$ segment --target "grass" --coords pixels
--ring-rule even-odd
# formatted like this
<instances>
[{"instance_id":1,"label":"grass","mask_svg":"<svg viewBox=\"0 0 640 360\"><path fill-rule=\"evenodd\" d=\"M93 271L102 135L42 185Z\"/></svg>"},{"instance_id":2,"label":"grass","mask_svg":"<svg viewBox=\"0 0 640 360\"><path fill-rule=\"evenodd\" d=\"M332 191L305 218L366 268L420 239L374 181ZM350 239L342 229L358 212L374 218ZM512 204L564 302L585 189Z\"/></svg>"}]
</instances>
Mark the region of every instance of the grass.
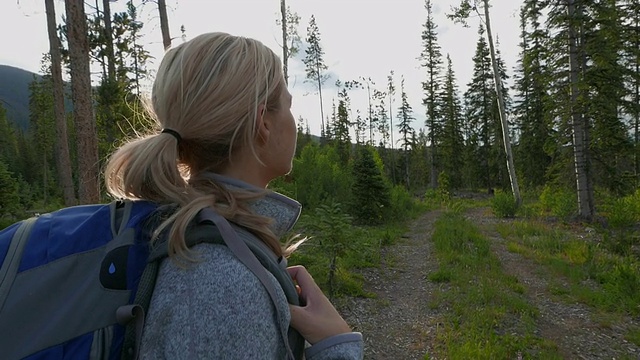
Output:
<instances>
[{"instance_id":1,"label":"grass","mask_svg":"<svg viewBox=\"0 0 640 360\"><path fill-rule=\"evenodd\" d=\"M612 317L633 316L640 316L640 262L636 256L611 251L611 246L603 246L595 241L582 239L571 233L557 228L551 228L543 223L517 221L509 224L499 224L497 229L509 242L508 249L532 259L544 266L547 271L564 279L563 283L556 281L549 281L549 292L568 302L578 301L592 307L600 314L602 324L606 325ZM627 334L628 340L640 345L640 331L636 329Z\"/></svg>"},{"instance_id":2,"label":"grass","mask_svg":"<svg viewBox=\"0 0 640 360\"><path fill-rule=\"evenodd\" d=\"M355 270L359 269L379 266L382 247L394 244L407 230L407 222L396 222L389 224L365 227L357 226L351 226L347 234L349 246L342 257L338 257L334 291L336 296L349 296L370 297L374 295L363 290L364 278ZM329 258L319 239L311 238L300 247L297 251L293 253L289 260L290 265L302 264L307 268L321 288L326 292L328 291ZM297 229L304 234L305 229Z\"/></svg>"},{"instance_id":3,"label":"grass","mask_svg":"<svg viewBox=\"0 0 640 360\"><path fill-rule=\"evenodd\" d=\"M441 283L448 283L447 289L438 291L430 300L429 307L440 309L444 315L442 327L438 329L435 349L437 358L464 359L502 359L515 358L521 355L526 358L560 359L554 343L534 335L535 321L538 315L537 309L528 303L524 295L525 289L515 277L504 273L499 260L491 253L489 241L481 235L480 231L459 214L447 212L436 222L433 237L435 252L441 268L429 275L429 280Z\"/></svg>"},{"instance_id":4,"label":"grass","mask_svg":"<svg viewBox=\"0 0 640 360\"><path fill-rule=\"evenodd\" d=\"M562 290L551 288L552 293L561 293L567 298L584 303L598 310L635 316L640 315L640 263L636 257L631 255L620 255L609 251L604 247L593 241L583 239L557 228L551 229L547 224L519 221L508 224L499 224L497 229L509 242L509 249L530 258L543 265L553 273L566 279L570 285Z\"/></svg>"}]
</instances>

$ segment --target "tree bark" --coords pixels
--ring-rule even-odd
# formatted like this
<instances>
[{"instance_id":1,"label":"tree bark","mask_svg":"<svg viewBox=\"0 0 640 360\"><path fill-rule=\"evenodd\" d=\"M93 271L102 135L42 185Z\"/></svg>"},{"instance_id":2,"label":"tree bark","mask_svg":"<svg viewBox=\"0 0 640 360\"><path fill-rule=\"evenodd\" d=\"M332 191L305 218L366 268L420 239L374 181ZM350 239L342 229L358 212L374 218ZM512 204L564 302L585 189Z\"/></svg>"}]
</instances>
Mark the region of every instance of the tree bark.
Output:
<instances>
[{"instance_id":1,"label":"tree bark","mask_svg":"<svg viewBox=\"0 0 640 360\"><path fill-rule=\"evenodd\" d=\"M504 146L507 159L507 166L511 183L512 190L515 201L519 206L521 203L521 197L518 182L516 175L510 140L509 127L507 120L503 95L502 90L503 85L501 80L500 73L496 58L490 22L489 7L488 0L484 0L484 11L487 34L490 50L491 59L493 70L494 80L502 128Z\"/></svg>"},{"instance_id":2,"label":"tree bark","mask_svg":"<svg viewBox=\"0 0 640 360\"><path fill-rule=\"evenodd\" d=\"M70 60L72 95L74 106L74 120L76 124L78 142L79 200L81 204L86 204L99 202L99 168L97 138L94 113L92 103L92 92L90 76L90 68L89 47L87 35L87 24L83 0L65 0Z\"/></svg>"},{"instance_id":3,"label":"tree bark","mask_svg":"<svg viewBox=\"0 0 640 360\"><path fill-rule=\"evenodd\" d=\"M166 0L158 0L158 7L160 20L160 24L163 41L163 46L165 51L171 47L171 38L169 30L168 19L166 7Z\"/></svg>"},{"instance_id":4,"label":"tree bark","mask_svg":"<svg viewBox=\"0 0 640 360\"><path fill-rule=\"evenodd\" d=\"M108 77L109 81L115 81L115 59L113 43L113 33L111 19L110 4L110 0L103 0L103 11L105 30L104 28L106 43L107 63Z\"/></svg>"},{"instance_id":5,"label":"tree bark","mask_svg":"<svg viewBox=\"0 0 640 360\"><path fill-rule=\"evenodd\" d=\"M570 99L573 139L574 159L578 204L579 216L588 221L593 218L593 205L592 192L590 188L589 155L588 151L587 132L581 106L580 107L581 95L579 85L579 71L578 36L575 25L575 22L580 10L576 11L575 0L567 0L568 10L569 32L569 56L570 78Z\"/></svg>"},{"instance_id":6,"label":"tree bark","mask_svg":"<svg viewBox=\"0 0 640 360\"><path fill-rule=\"evenodd\" d=\"M322 87L322 75L319 62L317 58L316 61L316 71L318 86L319 96L321 115L321 127L324 133L325 128L324 115L323 108ZM323 141L326 139L322 139Z\"/></svg>"},{"instance_id":7,"label":"tree bark","mask_svg":"<svg viewBox=\"0 0 640 360\"><path fill-rule=\"evenodd\" d=\"M640 159L638 145L639 147L640 131L640 79L636 78L634 81L634 98L636 102L633 112L634 124L634 165L636 184L640 184ZM635 16L634 29L635 29L634 36L635 36L634 49L640 55L640 14L636 12ZM638 54L635 59L635 72L640 77L640 56Z\"/></svg>"},{"instance_id":8,"label":"tree bark","mask_svg":"<svg viewBox=\"0 0 640 360\"><path fill-rule=\"evenodd\" d=\"M61 64L60 41L57 34L55 7L53 0L45 0L45 4L47 19L47 25L50 48L52 81L53 85L54 112L56 128L56 164L59 183L63 191L63 199L65 206L71 206L77 203L72 175L72 170L68 143L67 128L64 106L64 88L63 84Z\"/></svg>"},{"instance_id":9,"label":"tree bark","mask_svg":"<svg viewBox=\"0 0 640 360\"><path fill-rule=\"evenodd\" d=\"M289 58L288 50L287 27L286 4L286 0L281 0L281 10L282 20L281 18L282 24L282 37L283 59L282 57L283 65L283 71L285 82L288 87L288 56Z\"/></svg>"}]
</instances>

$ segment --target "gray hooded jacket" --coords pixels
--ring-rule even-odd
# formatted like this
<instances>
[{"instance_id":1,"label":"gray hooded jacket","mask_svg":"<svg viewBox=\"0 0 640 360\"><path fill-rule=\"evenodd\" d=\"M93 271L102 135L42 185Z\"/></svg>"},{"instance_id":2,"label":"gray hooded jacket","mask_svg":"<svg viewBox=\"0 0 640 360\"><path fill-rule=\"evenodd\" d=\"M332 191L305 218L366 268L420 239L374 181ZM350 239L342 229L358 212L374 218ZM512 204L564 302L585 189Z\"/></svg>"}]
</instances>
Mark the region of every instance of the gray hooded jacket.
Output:
<instances>
[{"instance_id":1,"label":"gray hooded jacket","mask_svg":"<svg viewBox=\"0 0 640 360\"><path fill-rule=\"evenodd\" d=\"M200 261L183 269L167 258L162 262L146 320L140 354L140 359L287 359L287 350L279 329L289 327L290 315L287 299L276 278L269 273L269 279L275 284L277 312L267 291L256 277L226 246L206 243L191 248L199 255ZM354 332L330 337L306 348L305 358L311 360L363 359L363 343L361 333ZM300 204L280 194L273 193L252 203L255 213L275 219L271 228L278 237L292 229L300 213ZM250 185L231 179L211 174L215 179L232 187L252 189ZM278 313L285 315L278 319Z\"/></svg>"}]
</instances>

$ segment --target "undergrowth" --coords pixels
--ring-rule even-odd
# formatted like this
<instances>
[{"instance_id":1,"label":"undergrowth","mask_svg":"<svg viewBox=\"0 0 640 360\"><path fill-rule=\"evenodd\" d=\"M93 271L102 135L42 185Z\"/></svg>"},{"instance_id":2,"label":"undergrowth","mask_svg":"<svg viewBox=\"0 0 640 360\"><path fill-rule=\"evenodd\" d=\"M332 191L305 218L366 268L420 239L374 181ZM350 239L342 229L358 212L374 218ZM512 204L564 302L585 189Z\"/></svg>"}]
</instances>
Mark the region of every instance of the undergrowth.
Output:
<instances>
[{"instance_id":1,"label":"undergrowth","mask_svg":"<svg viewBox=\"0 0 640 360\"><path fill-rule=\"evenodd\" d=\"M612 251L612 246L605 243L609 240L604 236L605 242L597 242L592 239L586 239L558 228L551 228L548 224L523 221L517 221L509 224L499 224L497 229L503 237L509 241L508 249L534 260L545 267L551 273L561 277L570 285L562 284L557 281L550 281L549 292L568 302L581 302L608 316L640 316L640 262L637 256L630 253ZM627 339L640 346L640 331L632 328L627 335Z\"/></svg>"},{"instance_id":2,"label":"undergrowth","mask_svg":"<svg viewBox=\"0 0 640 360\"><path fill-rule=\"evenodd\" d=\"M490 243L473 224L458 214L447 212L436 221L433 237L435 252L440 264L439 269L428 277L432 281L446 283L450 285L435 293L429 304L431 308L440 308L444 315L442 328L438 329L435 350L438 358L463 359L510 359L519 357L528 358L561 359L553 342L536 336L534 332L538 310L527 301L523 294L525 289L514 276L504 273L500 261L490 252Z\"/></svg>"}]
</instances>

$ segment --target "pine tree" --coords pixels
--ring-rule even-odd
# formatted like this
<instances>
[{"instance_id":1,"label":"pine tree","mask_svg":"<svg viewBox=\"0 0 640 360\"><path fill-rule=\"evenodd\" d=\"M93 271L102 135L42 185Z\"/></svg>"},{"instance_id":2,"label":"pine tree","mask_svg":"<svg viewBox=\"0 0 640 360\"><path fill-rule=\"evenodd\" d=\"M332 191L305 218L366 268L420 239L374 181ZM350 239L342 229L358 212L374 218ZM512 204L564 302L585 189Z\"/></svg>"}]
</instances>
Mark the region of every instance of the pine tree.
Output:
<instances>
[{"instance_id":1,"label":"pine tree","mask_svg":"<svg viewBox=\"0 0 640 360\"><path fill-rule=\"evenodd\" d=\"M571 188L576 186L575 157L573 147L567 145L572 143L573 136L572 115L572 105L570 85L569 37L566 2L554 4L549 4L545 9L548 13L545 25L549 32L555 34L545 39L543 46L546 50L545 59L545 72L546 88L548 95L547 102L545 106L547 122L552 129L550 141L546 148L552 159L546 174L549 184L556 187Z\"/></svg>"},{"instance_id":2,"label":"pine tree","mask_svg":"<svg viewBox=\"0 0 640 360\"><path fill-rule=\"evenodd\" d=\"M411 125L412 121L414 120L412 108L408 102L408 98L404 86L404 77L401 78L401 104L398 110L397 116L399 121L398 125L398 129L402 137L400 140L404 155L404 172L405 184L407 188L410 188L410 174L409 170L410 160L410 151L413 143L412 139L414 134L414 130Z\"/></svg>"},{"instance_id":3,"label":"pine tree","mask_svg":"<svg viewBox=\"0 0 640 360\"><path fill-rule=\"evenodd\" d=\"M369 138L366 142L371 145L374 145L374 131L377 127L378 118L375 116L373 103L375 95L375 90L372 96L372 87L376 85L370 77L359 77L362 88L367 90L368 110L368 115L365 121L368 125L369 134Z\"/></svg>"},{"instance_id":4,"label":"pine tree","mask_svg":"<svg viewBox=\"0 0 640 360\"><path fill-rule=\"evenodd\" d=\"M92 93L90 75L89 46L87 36L87 26L84 8L84 2L80 0L65 0L71 75L72 94L74 106L74 118L78 135L78 151L83 155L78 157L79 202L83 204L99 202L99 171L98 150L95 123L95 116L93 112L91 97Z\"/></svg>"},{"instance_id":5,"label":"pine tree","mask_svg":"<svg viewBox=\"0 0 640 360\"><path fill-rule=\"evenodd\" d=\"M56 30L57 26L56 21L55 8L53 0L45 0L45 5L47 17L47 25L50 50L51 71L54 115L55 119L56 139L55 143L57 176L59 184L62 188L63 194L63 199L65 206L70 206L76 204L75 188L73 183L70 152L69 151L67 127L64 105L64 88L62 76L60 42ZM108 4L108 0L104 1Z\"/></svg>"},{"instance_id":6,"label":"pine tree","mask_svg":"<svg viewBox=\"0 0 640 360\"><path fill-rule=\"evenodd\" d=\"M429 142L428 137L423 128L421 128L417 134L413 130L411 137L412 148L409 155L409 166L410 176L409 174L410 183L413 189L422 189L428 187L430 182L428 175L430 166L428 152L429 154Z\"/></svg>"},{"instance_id":7,"label":"pine tree","mask_svg":"<svg viewBox=\"0 0 640 360\"><path fill-rule=\"evenodd\" d=\"M569 73L571 117L573 136L573 147L574 151L579 215L586 220L591 220L594 214L594 201L592 183L591 161L589 149L589 122L584 110L585 104L581 88L580 79L585 67L584 46L584 29L581 23L584 9L574 0L567 0L567 16L569 40Z\"/></svg>"},{"instance_id":8,"label":"pine tree","mask_svg":"<svg viewBox=\"0 0 640 360\"><path fill-rule=\"evenodd\" d=\"M378 145L380 148L385 149L390 142L390 130L389 117L387 114L386 105L384 100L387 94L378 90L374 90L374 98L377 103L375 106L375 113L377 118L376 122L377 126L377 130L380 135L380 139Z\"/></svg>"},{"instance_id":9,"label":"pine tree","mask_svg":"<svg viewBox=\"0 0 640 360\"><path fill-rule=\"evenodd\" d=\"M40 80L35 75L33 81L29 84L30 96L29 100L30 126L29 128L31 141L38 157L39 165L35 170L40 181L42 192L42 200L45 205L49 203L51 192L58 188L53 180L54 168L54 155L53 150L56 139L53 91L53 84L51 76L48 74L49 70L49 62L48 55L46 55L42 62L42 68L44 75Z\"/></svg>"},{"instance_id":10,"label":"pine tree","mask_svg":"<svg viewBox=\"0 0 640 360\"><path fill-rule=\"evenodd\" d=\"M626 184L623 179L623 173L632 162L632 144L629 140L627 128L620 115L624 104L625 90L624 77L625 69L621 62L623 47L620 10L618 9L616 0L596 1L588 8L588 16L583 18L585 32L584 49L588 66L584 69L584 79L589 89L588 95L589 100L586 104L586 115L591 121L592 127L589 133L591 141L589 145L591 152L593 164L592 170L593 178L598 180L598 185L604 186L610 190L619 194L623 194L634 188L633 184Z\"/></svg>"},{"instance_id":11,"label":"pine tree","mask_svg":"<svg viewBox=\"0 0 640 360\"><path fill-rule=\"evenodd\" d=\"M447 69L444 82L444 88L441 95L442 101L442 107L443 129L440 156L443 171L447 174L450 180L450 185L455 188L460 188L463 184L463 178L462 169L464 165L463 151L461 151L464 147L464 141L462 131L462 107L459 96L458 89L451 59L447 53Z\"/></svg>"},{"instance_id":12,"label":"pine tree","mask_svg":"<svg viewBox=\"0 0 640 360\"><path fill-rule=\"evenodd\" d=\"M336 121L333 125L333 133L336 150L343 165L346 165L349 161L351 149L351 141L349 132L350 124L349 116L350 108L350 99L348 95L346 87L343 87L341 91L338 94L338 102L337 117Z\"/></svg>"},{"instance_id":13,"label":"pine tree","mask_svg":"<svg viewBox=\"0 0 640 360\"><path fill-rule=\"evenodd\" d=\"M467 136L468 146L473 155L467 159L471 162L466 165L473 170L466 181L473 185L481 185L490 190L496 182L495 175L490 166L491 147L496 143L495 129L498 127L495 121L493 104L495 99L494 85L488 46L484 37L484 29L481 25L478 32L479 36L475 54L473 58L474 68L471 81L467 84L467 89L464 95L466 128L468 132ZM479 184L471 180L475 178L480 179Z\"/></svg>"},{"instance_id":14,"label":"pine tree","mask_svg":"<svg viewBox=\"0 0 640 360\"><path fill-rule=\"evenodd\" d=\"M286 5L286 0L280 0L281 12L281 18L276 21L277 24L281 26L282 32L282 43L283 55L282 59L285 82L288 86L288 60L298 53L301 41L298 31L300 17L297 13L292 11L290 7Z\"/></svg>"},{"instance_id":15,"label":"pine tree","mask_svg":"<svg viewBox=\"0 0 640 360\"><path fill-rule=\"evenodd\" d=\"M306 55L303 61L306 68L306 81L312 83L318 91L319 96L321 119L321 126L324 130L324 116L322 94L322 86L329 76L325 73L328 68L324 62L324 51L320 44L320 32L315 20L315 16L312 14L307 31L307 35L306 42L309 44L305 51Z\"/></svg>"},{"instance_id":16,"label":"pine tree","mask_svg":"<svg viewBox=\"0 0 640 360\"><path fill-rule=\"evenodd\" d=\"M297 129L296 155L299 156L301 152L312 140L310 134L307 130L308 128L308 124L304 118L301 116L298 118Z\"/></svg>"},{"instance_id":17,"label":"pine tree","mask_svg":"<svg viewBox=\"0 0 640 360\"><path fill-rule=\"evenodd\" d=\"M494 99L492 109L493 122L495 125L494 134L495 132L495 142L491 148L490 166L495 175L496 173L497 184L501 187L508 188L510 183L509 166L508 160L505 167L505 154L510 153L511 146L507 152L504 140L505 136L504 131L508 131L508 136L509 140L514 136L509 125L503 125L502 118L502 112L507 118L511 111L512 103L508 90L507 84L509 77L506 70L507 68L502 58L499 48L500 43L498 38L496 38L495 55L494 55L498 70L499 78L501 86L502 104L501 106L497 100L497 94L494 90ZM499 108L503 105L503 111ZM494 77L494 88L495 86L495 75Z\"/></svg>"},{"instance_id":18,"label":"pine tree","mask_svg":"<svg viewBox=\"0 0 640 360\"><path fill-rule=\"evenodd\" d=\"M21 168L18 159L19 161L17 142L17 135L15 129L9 121L2 101L0 101L0 159L3 159L9 172L20 173L22 169Z\"/></svg>"},{"instance_id":19,"label":"pine tree","mask_svg":"<svg viewBox=\"0 0 640 360\"><path fill-rule=\"evenodd\" d=\"M438 98L441 86L441 74L442 58L440 47L437 42L437 26L433 20L431 0L425 0L425 6L427 17L423 28L422 37L423 49L420 55L421 65L426 70L426 80L422 84L424 93L423 104L426 108L426 120L425 125L428 130L428 136L430 147L429 157L430 171L430 184L431 188L437 188L437 177L438 173L437 156L439 144L442 136L442 121L439 107L440 99Z\"/></svg>"},{"instance_id":20,"label":"pine tree","mask_svg":"<svg viewBox=\"0 0 640 360\"><path fill-rule=\"evenodd\" d=\"M384 219L383 215L389 207L390 203L390 195L389 190L385 183L382 173L382 169L377 165L374 159L374 155L375 149L370 146L360 146L353 163L353 175L354 181L351 188L353 199L350 213L353 215L357 222L369 225L373 225L382 223Z\"/></svg>"},{"instance_id":21,"label":"pine tree","mask_svg":"<svg viewBox=\"0 0 640 360\"><path fill-rule=\"evenodd\" d=\"M622 56L621 62L624 67L624 80L626 92L623 105L624 113L629 117L630 121L629 126L632 130L634 151L633 152L633 170L636 181L636 185L640 183L640 2L633 0L622 0L620 5L621 17L621 37L623 45Z\"/></svg>"},{"instance_id":22,"label":"pine tree","mask_svg":"<svg viewBox=\"0 0 640 360\"><path fill-rule=\"evenodd\" d=\"M9 170L3 158L0 156L0 217L9 214L11 215L16 214L20 206L20 199L18 191L18 181Z\"/></svg>"},{"instance_id":23,"label":"pine tree","mask_svg":"<svg viewBox=\"0 0 640 360\"><path fill-rule=\"evenodd\" d=\"M396 176L395 150L396 146L393 137L394 132L393 117L393 102L395 94L394 76L394 72L392 69L387 77L387 94L389 98L389 125L390 129L389 132L390 136L391 152L391 166L392 180L395 185L397 181Z\"/></svg>"},{"instance_id":24,"label":"pine tree","mask_svg":"<svg viewBox=\"0 0 640 360\"><path fill-rule=\"evenodd\" d=\"M551 156L546 148L552 144L551 119L547 116L548 96L546 87L549 81L546 72L546 61L547 51L544 45L548 40L548 31L542 28L540 21L543 8L539 1L528 0L522 5L520 17L522 33L520 45L521 49L519 65L516 71L515 89L517 99L515 105L514 112L520 133L517 155L519 171L528 184L534 186L539 186L544 184L548 167L551 163Z\"/></svg>"},{"instance_id":25,"label":"pine tree","mask_svg":"<svg viewBox=\"0 0 640 360\"><path fill-rule=\"evenodd\" d=\"M483 17L490 52L490 56L496 96L504 146L507 163L507 167L513 195L518 205L522 202L512 154L510 136L510 131L506 113L505 98L503 92L505 88L501 75L499 59L496 55L491 26L489 7L489 0L461 0L460 6L453 9L454 13L447 16L457 22L462 22L466 27L466 20L469 18L471 11L477 12L479 16ZM483 15L478 11L481 7L483 11Z\"/></svg>"},{"instance_id":26,"label":"pine tree","mask_svg":"<svg viewBox=\"0 0 640 360\"><path fill-rule=\"evenodd\" d=\"M355 120L352 124L354 127L354 131L356 138L356 145L365 145L366 141L365 135L367 127L367 122L365 118L363 118L359 109L356 109L356 115Z\"/></svg>"}]
</instances>

